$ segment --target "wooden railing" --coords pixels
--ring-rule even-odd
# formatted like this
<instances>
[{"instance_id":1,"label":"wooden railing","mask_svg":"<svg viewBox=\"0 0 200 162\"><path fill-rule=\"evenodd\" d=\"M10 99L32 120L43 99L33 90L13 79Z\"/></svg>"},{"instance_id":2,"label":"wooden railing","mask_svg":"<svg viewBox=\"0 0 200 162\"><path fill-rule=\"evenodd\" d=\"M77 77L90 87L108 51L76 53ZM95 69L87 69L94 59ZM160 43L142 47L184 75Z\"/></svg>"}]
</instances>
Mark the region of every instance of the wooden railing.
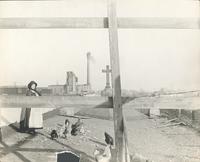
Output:
<instances>
[{"instance_id":1,"label":"wooden railing","mask_svg":"<svg viewBox=\"0 0 200 162\"><path fill-rule=\"evenodd\" d=\"M113 101L112 97L90 96L83 96L85 97L79 96L43 96L39 97L31 96L4 95L0 95L0 108L32 107L33 108L51 108L74 107L83 109L86 108L113 108ZM199 110L200 108L200 97L196 96L197 97L186 97L182 96L178 97L167 96L153 97L132 97L134 96L126 97L128 96L124 97L122 95L122 100L123 108L127 108L127 107L135 109L174 109L195 110Z\"/></svg>"},{"instance_id":2,"label":"wooden railing","mask_svg":"<svg viewBox=\"0 0 200 162\"><path fill-rule=\"evenodd\" d=\"M0 18L0 29L17 29L22 28L26 29L26 28L37 29L46 28L44 29L59 28L108 28L108 18L106 17L86 17L81 18L75 17L76 18L64 17L56 17L54 18ZM133 17L135 18L132 17L128 18L117 18L117 24L118 28L145 28L166 29L200 29L200 18L149 18L145 17L141 18Z\"/></svg>"}]
</instances>

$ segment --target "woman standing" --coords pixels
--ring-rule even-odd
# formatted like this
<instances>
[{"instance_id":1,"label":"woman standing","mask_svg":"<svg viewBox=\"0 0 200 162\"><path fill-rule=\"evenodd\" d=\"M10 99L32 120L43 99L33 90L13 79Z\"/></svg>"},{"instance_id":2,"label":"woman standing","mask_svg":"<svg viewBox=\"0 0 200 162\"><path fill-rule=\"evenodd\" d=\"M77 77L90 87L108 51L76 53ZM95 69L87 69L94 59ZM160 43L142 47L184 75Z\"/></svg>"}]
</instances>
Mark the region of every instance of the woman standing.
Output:
<instances>
[{"instance_id":1,"label":"woman standing","mask_svg":"<svg viewBox=\"0 0 200 162\"><path fill-rule=\"evenodd\" d=\"M21 132L26 132L35 134L35 130L37 129L41 129L43 128L43 124L42 109L40 108L33 108L35 109L27 108L22 108L20 123L20 128ZM28 85L28 90L26 94L26 96L41 96L41 95L37 90L37 83L35 81L31 81Z\"/></svg>"}]
</instances>

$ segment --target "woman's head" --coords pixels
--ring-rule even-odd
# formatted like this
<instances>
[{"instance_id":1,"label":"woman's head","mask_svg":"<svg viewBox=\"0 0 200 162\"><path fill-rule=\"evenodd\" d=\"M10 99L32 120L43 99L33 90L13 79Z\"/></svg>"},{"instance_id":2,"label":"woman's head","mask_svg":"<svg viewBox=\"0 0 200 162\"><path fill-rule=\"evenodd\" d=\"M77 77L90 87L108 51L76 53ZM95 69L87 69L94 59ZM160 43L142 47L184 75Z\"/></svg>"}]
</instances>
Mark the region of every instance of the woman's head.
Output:
<instances>
[{"instance_id":1,"label":"woman's head","mask_svg":"<svg viewBox=\"0 0 200 162\"><path fill-rule=\"evenodd\" d=\"M28 89L30 89L35 90L37 86L37 83L35 81L31 81L28 85Z\"/></svg>"}]
</instances>

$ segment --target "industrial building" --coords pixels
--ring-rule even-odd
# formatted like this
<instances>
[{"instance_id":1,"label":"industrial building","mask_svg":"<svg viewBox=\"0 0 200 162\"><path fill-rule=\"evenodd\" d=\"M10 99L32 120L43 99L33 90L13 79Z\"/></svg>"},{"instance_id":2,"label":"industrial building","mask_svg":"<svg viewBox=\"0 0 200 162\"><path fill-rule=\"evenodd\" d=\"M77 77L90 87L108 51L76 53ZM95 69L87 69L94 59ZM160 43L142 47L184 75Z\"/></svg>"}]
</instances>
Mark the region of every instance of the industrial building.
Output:
<instances>
[{"instance_id":1,"label":"industrial building","mask_svg":"<svg viewBox=\"0 0 200 162\"><path fill-rule=\"evenodd\" d=\"M90 59L91 55L89 51L87 54L87 83L85 84L78 84L78 78L74 72L72 71L67 71L66 76L66 83L62 85L61 84L53 85L49 85L48 88L52 90L52 94L55 95L83 95L90 94L92 92L90 80Z\"/></svg>"},{"instance_id":2,"label":"industrial building","mask_svg":"<svg viewBox=\"0 0 200 162\"><path fill-rule=\"evenodd\" d=\"M0 95L26 95L27 89L27 87L25 86L0 86ZM42 95L52 95L52 89L51 89L47 87L39 87L37 88L39 92L41 92Z\"/></svg>"},{"instance_id":3,"label":"industrial building","mask_svg":"<svg viewBox=\"0 0 200 162\"><path fill-rule=\"evenodd\" d=\"M78 84L78 78L73 71L67 71L66 76L66 83L62 85L60 84L54 85L50 85L47 87L38 87L38 91L41 92L42 95L84 95L89 94L93 91L91 90L90 75L90 59L91 55L89 51L87 54L87 83L85 84ZM25 86L1 86L0 89L0 95L25 95L27 90L27 87Z\"/></svg>"}]
</instances>

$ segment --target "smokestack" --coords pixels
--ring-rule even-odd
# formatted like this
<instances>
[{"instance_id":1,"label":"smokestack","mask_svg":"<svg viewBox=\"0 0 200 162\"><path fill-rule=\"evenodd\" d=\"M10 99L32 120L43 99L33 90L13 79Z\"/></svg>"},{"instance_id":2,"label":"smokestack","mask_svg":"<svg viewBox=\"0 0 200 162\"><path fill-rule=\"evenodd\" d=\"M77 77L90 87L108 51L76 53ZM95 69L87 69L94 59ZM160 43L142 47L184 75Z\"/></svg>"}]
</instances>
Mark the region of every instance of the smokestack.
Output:
<instances>
[{"instance_id":1,"label":"smokestack","mask_svg":"<svg viewBox=\"0 0 200 162\"><path fill-rule=\"evenodd\" d=\"M87 54L87 85L91 86L89 85L91 85L90 82L90 61L91 53L89 51Z\"/></svg>"}]
</instances>

